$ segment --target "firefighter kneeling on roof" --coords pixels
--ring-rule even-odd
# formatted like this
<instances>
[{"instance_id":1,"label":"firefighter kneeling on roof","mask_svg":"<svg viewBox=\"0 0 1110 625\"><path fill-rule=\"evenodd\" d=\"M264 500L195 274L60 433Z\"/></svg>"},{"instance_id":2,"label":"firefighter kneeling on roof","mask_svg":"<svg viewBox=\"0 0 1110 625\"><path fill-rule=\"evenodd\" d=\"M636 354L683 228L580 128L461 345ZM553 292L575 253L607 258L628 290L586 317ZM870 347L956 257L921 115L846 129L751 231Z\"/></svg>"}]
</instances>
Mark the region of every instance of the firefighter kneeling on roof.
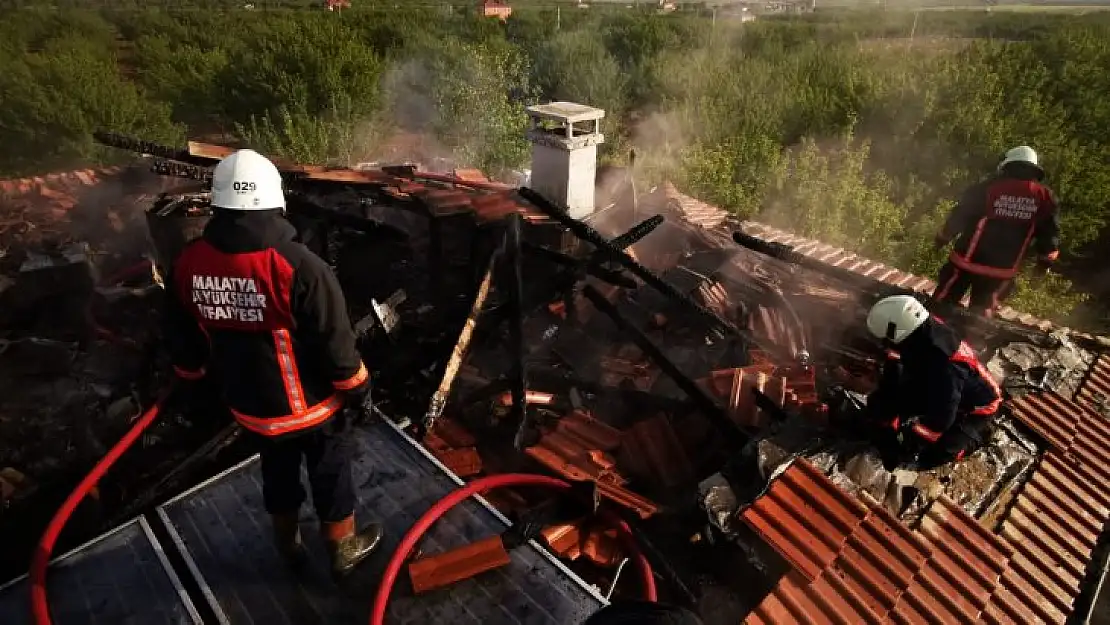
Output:
<instances>
[{"instance_id":1,"label":"firefighter kneeling on roof","mask_svg":"<svg viewBox=\"0 0 1110 625\"><path fill-rule=\"evenodd\" d=\"M989 318L1011 292L1028 247L1032 242L1039 255L1035 270L1042 275L1058 257L1059 231L1057 203L1053 192L1041 182L1045 176L1036 152L1028 146L1020 146L1007 152L998 167L998 176L967 189L949 216L942 230L935 238L935 247L939 249L955 239L948 261L940 271L933 299L957 305L970 290L970 306Z\"/></svg>"},{"instance_id":2,"label":"firefighter kneeling on roof","mask_svg":"<svg viewBox=\"0 0 1110 625\"><path fill-rule=\"evenodd\" d=\"M351 463L356 444L351 436L352 411L360 409L370 390L369 375L356 348L356 339L339 285L326 263L294 239L296 231L284 217L285 203L280 173L272 162L252 150L241 150L220 161L213 173L211 201L213 215L202 236L185 247L166 280L168 294L166 339L177 374L187 381L209 376L239 424L259 440L265 506L272 517L275 544L291 564L299 566L307 561L299 530L299 510L306 496L299 476L302 459L306 463L313 501L329 551L333 573L338 576L350 571L376 548L382 538L380 524L356 532Z\"/></svg>"},{"instance_id":3,"label":"firefighter kneeling on roof","mask_svg":"<svg viewBox=\"0 0 1110 625\"><path fill-rule=\"evenodd\" d=\"M993 419L1002 402L1000 388L969 345L949 326L930 314L922 303L912 296L900 295L881 299L870 311L867 320L868 331L883 341L889 352L878 389L868 397L868 413L878 426L880 449L887 469L902 464L914 464L918 469L927 470L972 453L988 440Z\"/></svg>"}]
</instances>

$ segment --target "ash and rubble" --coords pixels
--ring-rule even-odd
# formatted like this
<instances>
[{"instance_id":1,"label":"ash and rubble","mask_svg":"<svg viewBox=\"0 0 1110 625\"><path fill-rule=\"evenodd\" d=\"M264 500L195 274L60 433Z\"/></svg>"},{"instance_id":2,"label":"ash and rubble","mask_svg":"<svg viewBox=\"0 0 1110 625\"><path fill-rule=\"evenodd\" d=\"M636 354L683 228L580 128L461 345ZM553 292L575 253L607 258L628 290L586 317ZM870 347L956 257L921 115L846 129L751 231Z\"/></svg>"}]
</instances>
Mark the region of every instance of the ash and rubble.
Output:
<instances>
[{"instance_id":1,"label":"ash and rubble","mask_svg":"<svg viewBox=\"0 0 1110 625\"><path fill-rule=\"evenodd\" d=\"M4 398L0 405L0 531L13 539L0 561L0 578L17 573L45 519L67 491L121 436L162 385L156 307L159 296L147 257L150 247L142 214L159 193L175 185L143 171L125 169L94 179L85 174L90 184L60 191L43 184L16 196L0 197L0 214L7 219L0 231L0 393ZM177 414L167 414L145 433L140 443L79 510L72 537L85 537L114 523L115 515L204 432Z\"/></svg>"},{"instance_id":2,"label":"ash and rubble","mask_svg":"<svg viewBox=\"0 0 1110 625\"><path fill-rule=\"evenodd\" d=\"M526 219L477 220L471 213L430 216L382 193L319 181L291 195L289 216L306 245L330 261L345 291L375 383L374 402L389 417L407 426L435 456L462 478L499 472L539 470L595 485L601 497L639 517L676 571L666 575L676 587L693 586L726 543L740 546L757 573L768 568L742 536L738 515L796 458L806 458L849 491L877 501L910 524L942 493L986 522L1002 511L1040 452L1007 415L1001 415L989 445L957 463L922 473L884 470L874 451L829 409L834 388L847 389L861 398L875 385L876 352L862 321L875 296L839 279L734 244L728 223L713 231L688 222L661 191L616 203L578 224ZM29 304L36 298L16 297L28 312L24 325L5 333L0 368L10 350L39 350L44 365L56 368L33 383L18 383L29 398L0 415L0 438L89 449L61 457L29 445L0 458L0 479L6 498L54 470L47 458L62 457L76 467L104 452L160 382L148 285L207 218L205 193L192 189L158 198L145 215L151 241L142 243L157 270L123 287L104 285L90 269L79 298L65 304ZM1096 355L1059 333L1038 343L992 337L988 367L1013 395L1037 387L1072 394ZM603 587L615 580L626 556L615 535L582 519L559 519L548 524L541 535L553 551ZM50 322L51 329L78 328L71 336L30 331L44 307L61 312L86 311L141 349L126 350L91 324ZM490 501L510 515L537 503L526 493L491 494ZM118 269L127 253L106 264L92 252L74 264L57 250L44 254L63 265ZM171 417L145 441L154 450L164 432L176 436L187 424ZM628 252L624 261L586 239L603 234L607 242ZM718 585L699 585L701 598L732 592ZM5 297L19 291L20 272L13 270ZM26 252L17 262L45 263ZM204 171L183 170L187 177L203 179ZM64 406L37 404L45 395ZM629 260L648 272L630 270Z\"/></svg>"}]
</instances>

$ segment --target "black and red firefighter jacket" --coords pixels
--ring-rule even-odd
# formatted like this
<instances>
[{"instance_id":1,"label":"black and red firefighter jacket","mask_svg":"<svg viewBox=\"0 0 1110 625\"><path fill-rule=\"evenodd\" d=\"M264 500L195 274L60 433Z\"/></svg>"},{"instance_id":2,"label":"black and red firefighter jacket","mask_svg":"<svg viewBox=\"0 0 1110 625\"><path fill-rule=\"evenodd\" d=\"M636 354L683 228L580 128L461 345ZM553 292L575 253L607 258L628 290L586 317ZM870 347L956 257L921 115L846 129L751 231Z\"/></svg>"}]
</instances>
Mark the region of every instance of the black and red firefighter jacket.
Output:
<instances>
[{"instance_id":1,"label":"black and red firefighter jacket","mask_svg":"<svg viewBox=\"0 0 1110 625\"><path fill-rule=\"evenodd\" d=\"M973 349L937 317L932 317L898 345L897 361L888 364L875 396L880 399L879 416L889 428L899 430L905 417L920 416L909 429L925 443L935 443L961 418L988 417L997 412L1002 402L1001 390L989 372L979 361Z\"/></svg>"},{"instance_id":2,"label":"black and red firefighter jacket","mask_svg":"<svg viewBox=\"0 0 1110 625\"><path fill-rule=\"evenodd\" d=\"M995 177L972 186L966 190L948 218L936 241L939 246L956 239L948 261L957 268L975 275L1002 280L1012 280L1019 272L1021 263L1030 245L1034 245L1042 263L1054 262L1059 254L1059 227L1057 201L1051 189L1027 175L1004 172Z\"/></svg>"},{"instance_id":3,"label":"black and red firefighter jacket","mask_svg":"<svg viewBox=\"0 0 1110 625\"><path fill-rule=\"evenodd\" d=\"M326 263L294 239L295 229L276 211L234 213L221 211L207 224L203 236L187 245L167 277L166 340L178 376L190 380L212 375L231 413L244 428L267 437L303 432L321 426L343 407L344 393L360 393L369 383L368 372L357 350L342 291Z\"/></svg>"}]
</instances>

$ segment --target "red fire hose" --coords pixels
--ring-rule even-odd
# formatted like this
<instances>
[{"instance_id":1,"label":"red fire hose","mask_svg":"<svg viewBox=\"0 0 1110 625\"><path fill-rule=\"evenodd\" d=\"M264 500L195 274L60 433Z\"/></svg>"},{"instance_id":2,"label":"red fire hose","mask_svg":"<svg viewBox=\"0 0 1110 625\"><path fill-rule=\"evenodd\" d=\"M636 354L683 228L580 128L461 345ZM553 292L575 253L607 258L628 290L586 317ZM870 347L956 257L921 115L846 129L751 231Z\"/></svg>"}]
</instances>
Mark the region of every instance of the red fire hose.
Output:
<instances>
[{"instance_id":1,"label":"red fire hose","mask_svg":"<svg viewBox=\"0 0 1110 625\"><path fill-rule=\"evenodd\" d=\"M150 408L146 410L131 428L90 471L70 494L52 518L38 544L32 559L30 571L30 588L31 610L35 625L51 625L46 585L46 573L53 549L62 530L79 504L124 452L132 446L143 432L157 417L166 399L173 390L171 385Z\"/></svg>"},{"instance_id":2,"label":"red fire hose","mask_svg":"<svg viewBox=\"0 0 1110 625\"><path fill-rule=\"evenodd\" d=\"M387 604L393 588L404 563L419 541L435 522L447 512L473 495L499 488L514 486L538 486L568 491L572 485L562 480L544 475L528 474L505 474L481 478L468 483L445 496L416 521L402 539L387 565L377 592L370 619L370 625L384 625ZM653 602L658 599L652 569L646 558L639 550L626 523L614 514L603 511L603 515L619 532L640 574L645 598Z\"/></svg>"}]
</instances>

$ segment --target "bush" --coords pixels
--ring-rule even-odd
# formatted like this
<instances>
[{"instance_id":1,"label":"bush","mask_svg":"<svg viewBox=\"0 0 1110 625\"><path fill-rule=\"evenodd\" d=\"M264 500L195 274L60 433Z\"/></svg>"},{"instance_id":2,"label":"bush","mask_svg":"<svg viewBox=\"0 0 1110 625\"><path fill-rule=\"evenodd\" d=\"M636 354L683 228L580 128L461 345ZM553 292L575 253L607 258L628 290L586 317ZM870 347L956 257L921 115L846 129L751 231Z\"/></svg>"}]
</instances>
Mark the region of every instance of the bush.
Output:
<instances>
[{"instance_id":1,"label":"bush","mask_svg":"<svg viewBox=\"0 0 1110 625\"><path fill-rule=\"evenodd\" d=\"M0 168L8 176L83 165L110 157L91 143L92 130L110 129L164 142L180 141L183 128L192 134L229 133L267 152L298 160L346 164L371 157L378 145L399 130L428 138L459 162L496 172L528 165L524 107L539 100L572 99L606 109L604 159L619 163L635 148L638 176L651 183L671 179L685 190L747 218L760 218L924 275L934 275L945 255L931 247L932 236L962 189L990 172L1002 150L1024 143L1040 151L1063 209L1064 276L1083 276L1105 261L1110 182L1104 156L1110 144L1110 52L1110 16L967 11L883 12L832 9L801 16L771 16L750 24L689 9L666 15L614 5L587 10L519 7L507 23L481 18L469 7L427 6L398 10L393 2L366 0L339 14L311 9L308 0L256 0L252 11L230 0L105 3L102 11L34 7L34 0L0 0L7 16L0 27ZM1021 281L1013 305L1058 320L1082 299L1061 275Z\"/></svg>"}]
</instances>

